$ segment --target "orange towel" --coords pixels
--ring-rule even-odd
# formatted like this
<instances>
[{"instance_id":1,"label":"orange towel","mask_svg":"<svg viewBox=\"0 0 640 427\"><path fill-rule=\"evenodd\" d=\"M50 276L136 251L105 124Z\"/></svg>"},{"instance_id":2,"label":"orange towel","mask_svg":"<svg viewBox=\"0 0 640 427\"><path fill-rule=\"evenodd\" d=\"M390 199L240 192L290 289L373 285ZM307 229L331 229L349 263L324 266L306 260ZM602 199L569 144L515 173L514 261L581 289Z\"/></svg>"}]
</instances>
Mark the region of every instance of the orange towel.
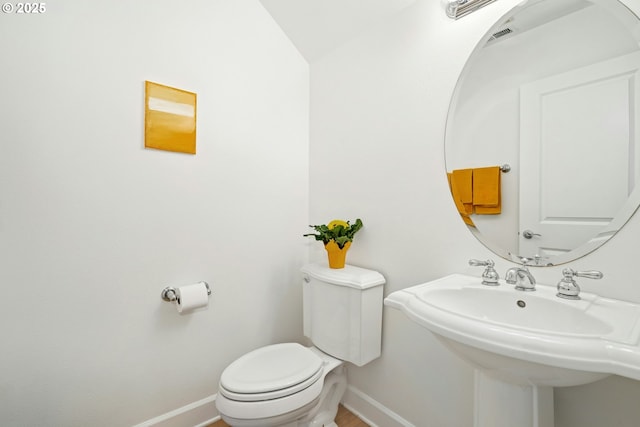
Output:
<instances>
[{"instance_id":1,"label":"orange towel","mask_svg":"<svg viewBox=\"0 0 640 427\"><path fill-rule=\"evenodd\" d=\"M472 195L474 211L477 214L501 214L501 171L499 166L493 167L477 168L473 169L473 180Z\"/></svg>"},{"instance_id":2,"label":"orange towel","mask_svg":"<svg viewBox=\"0 0 640 427\"><path fill-rule=\"evenodd\" d=\"M451 174L451 181L456 188L459 199L464 206L464 210L468 216L473 213L473 169L462 169L460 170L453 170Z\"/></svg>"},{"instance_id":3,"label":"orange towel","mask_svg":"<svg viewBox=\"0 0 640 427\"><path fill-rule=\"evenodd\" d=\"M469 213L467 213L467 209L463 203L461 198L456 180L453 179L453 173L447 173L447 176L453 199L457 209L465 223L470 226L475 227L475 225L469 216Z\"/></svg>"}]
</instances>

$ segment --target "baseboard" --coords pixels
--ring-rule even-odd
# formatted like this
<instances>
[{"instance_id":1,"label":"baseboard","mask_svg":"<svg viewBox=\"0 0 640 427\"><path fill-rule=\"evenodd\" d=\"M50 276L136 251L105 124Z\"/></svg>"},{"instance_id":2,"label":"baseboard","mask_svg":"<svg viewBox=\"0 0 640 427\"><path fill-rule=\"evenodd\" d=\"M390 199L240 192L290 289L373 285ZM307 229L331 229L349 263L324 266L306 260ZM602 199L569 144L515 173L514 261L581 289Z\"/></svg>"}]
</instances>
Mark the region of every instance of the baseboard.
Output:
<instances>
[{"instance_id":1,"label":"baseboard","mask_svg":"<svg viewBox=\"0 0 640 427\"><path fill-rule=\"evenodd\" d=\"M415 427L414 425L360 390L349 384L341 403L349 410L372 427ZM220 419L215 404L216 394L215 394L166 413L134 426L135 427L183 427L187 426L204 427Z\"/></svg>"},{"instance_id":2,"label":"baseboard","mask_svg":"<svg viewBox=\"0 0 640 427\"><path fill-rule=\"evenodd\" d=\"M360 390L350 385L349 384L341 403L350 411L372 427L415 427L414 425Z\"/></svg>"},{"instance_id":3,"label":"baseboard","mask_svg":"<svg viewBox=\"0 0 640 427\"><path fill-rule=\"evenodd\" d=\"M215 394L158 416L139 424L133 427L183 427L187 426L200 427L206 426L220 419L215 404L215 400L218 394Z\"/></svg>"}]
</instances>

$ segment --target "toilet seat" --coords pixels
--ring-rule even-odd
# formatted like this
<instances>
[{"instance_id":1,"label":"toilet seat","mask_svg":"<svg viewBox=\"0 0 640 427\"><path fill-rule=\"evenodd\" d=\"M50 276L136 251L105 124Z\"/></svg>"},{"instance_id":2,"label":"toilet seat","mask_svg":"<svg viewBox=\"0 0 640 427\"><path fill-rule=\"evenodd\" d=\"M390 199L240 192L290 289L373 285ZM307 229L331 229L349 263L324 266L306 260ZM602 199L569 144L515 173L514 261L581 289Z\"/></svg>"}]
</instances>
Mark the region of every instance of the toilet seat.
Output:
<instances>
[{"instance_id":1,"label":"toilet seat","mask_svg":"<svg viewBox=\"0 0 640 427\"><path fill-rule=\"evenodd\" d=\"M276 399L292 395L308 388L319 380L323 373L323 362L321 358L308 348L296 343L284 343L263 347L246 354L235 361L226 368L221 377L219 390L222 395L231 400L245 402L252 402Z\"/></svg>"}]
</instances>

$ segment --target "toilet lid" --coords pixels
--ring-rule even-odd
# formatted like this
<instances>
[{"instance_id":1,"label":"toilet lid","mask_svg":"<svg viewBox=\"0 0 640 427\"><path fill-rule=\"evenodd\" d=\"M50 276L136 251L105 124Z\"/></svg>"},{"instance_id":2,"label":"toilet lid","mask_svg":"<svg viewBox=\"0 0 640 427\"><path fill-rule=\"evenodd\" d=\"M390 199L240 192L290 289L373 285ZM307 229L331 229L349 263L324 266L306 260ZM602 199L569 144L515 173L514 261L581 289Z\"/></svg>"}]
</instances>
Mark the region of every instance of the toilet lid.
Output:
<instances>
[{"instance_id":1,"label":"toilet lid","mask_svg":"<svg viewBox=\"0 0 640 427\"><path fill-rule=\"evenodd\" d=\"M229 365L223 372L220 380L221 392L231 399L240 400L265 400L292 394L307 387L317 381L322 373L322 359L308 348L296 343L285 343L263 347L246 354Z\"/></svg>"}]
</instances>

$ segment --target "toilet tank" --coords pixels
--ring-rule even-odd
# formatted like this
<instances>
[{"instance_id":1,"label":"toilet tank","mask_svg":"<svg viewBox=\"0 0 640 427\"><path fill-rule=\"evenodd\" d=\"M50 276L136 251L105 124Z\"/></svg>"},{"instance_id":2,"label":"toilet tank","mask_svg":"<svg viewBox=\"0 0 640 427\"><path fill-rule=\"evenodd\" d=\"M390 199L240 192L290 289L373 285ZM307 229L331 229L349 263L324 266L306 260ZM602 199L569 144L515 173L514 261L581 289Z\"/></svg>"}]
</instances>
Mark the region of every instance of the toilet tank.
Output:
<instances>
[{"instance_id":1,"label":"toilet tank","mask_svg":"<svg viewBox=\"0 0 640 427\"><path fill-rule=\"evenodd\" d=\"M308 264L302 268L303 282L304 335L310 339L317 348L334 357L361 366L380 356L381 350L383 296L383 286L385 279L381 274L375 271L348 265L341 269L333 269L321 264Z\"/></svg>"}]
</instances>

